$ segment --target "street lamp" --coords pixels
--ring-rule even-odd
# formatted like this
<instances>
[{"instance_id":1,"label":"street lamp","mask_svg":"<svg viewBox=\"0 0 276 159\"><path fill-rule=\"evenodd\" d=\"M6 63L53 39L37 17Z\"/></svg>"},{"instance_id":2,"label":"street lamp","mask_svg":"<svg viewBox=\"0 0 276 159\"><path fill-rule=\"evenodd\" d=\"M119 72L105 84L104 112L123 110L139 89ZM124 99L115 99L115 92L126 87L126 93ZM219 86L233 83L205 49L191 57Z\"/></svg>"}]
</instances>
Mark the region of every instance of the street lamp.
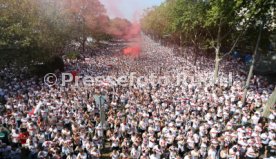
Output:
<instances>
[{"instance_id":1,"label":"street lamp","mask_svg":"<svg viewBox=\"0 0 276 159\"><path fill-rule=\"evenodd\" d=\"M103 148L104 146L104 132L105 116L105 112L104 105L106 101L106 98L104 94L102 93L104 92L95 92L97 93L93 96L95 100L96 104L96 107L97 105L99 109L100 107L100 115L101 131L103 142Z\"/></svg>"}]
</instances>

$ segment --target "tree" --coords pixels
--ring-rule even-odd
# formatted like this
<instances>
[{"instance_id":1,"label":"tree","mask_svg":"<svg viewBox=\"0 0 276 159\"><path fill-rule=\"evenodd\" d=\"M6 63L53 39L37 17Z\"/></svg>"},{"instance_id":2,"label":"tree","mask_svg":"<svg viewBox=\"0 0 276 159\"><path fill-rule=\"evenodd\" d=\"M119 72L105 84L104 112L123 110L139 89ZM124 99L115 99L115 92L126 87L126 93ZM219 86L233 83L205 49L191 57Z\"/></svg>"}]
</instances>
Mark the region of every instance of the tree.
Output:
<instances>
[{"instance_id":1,"label":"tree","mask_svg":"<svg viewBox=\"0 0 276 159\"><path fill-rule=\"evenodd\" d=\"M106 14L106 10L99 0L46 0L0 0L0 51L1 56L0 61L0 65L13 64L26 66L49 63L53 57L62 55L67 48L67 46L73 42L80 43L82 51L84 52L88 37L97 42L103 39L105 40L111 38L111 34L108 32L113 23ZM119 30L123 30L125 35L129 30L130 22L120 18L121 24L115 25Z\"/></svg>"},{"instance_id":2,"label":"tree","mask_svg":"<svg viewBox=\"0 0 276 159\"><path fill-rule=\"evenodd\" d=\"M180 46L184 45L185 46L193 46L195 55L195 58L194 63L196 63L198 51L203 48L207 34L207 33L204 29L204 21L207 10L207 6L205 2L201 1L185 0L176 0L174 6L173 5L174 9L171 11L172 23L171 28L170 28L172 32L176 32L180 34L179 35Z\"/></svg>"},{"instance_id":3,"label":"tree","mask_svg":"<svg viewBox=\"0 0 276 159\"><path fill-rule=\"evenodd\" d=\"M107 32L112 35L118 38L122 38L126 36L128 33L131 27L131 23L128 20L120 18L115 18L111 20L107 29Z\"/></svg>"},{"instance_id":4,"label":"tree","mask_svg":"<svg viewBox=\"0 0 276 159\"><path fill-rule=\"evenodd\" d=\"M43 1L28 0L24 0L20 1L14 0L7 1L1 0L0 2L1 6L0 29L1 32L0 37L0 49L2 54L2 58L1 64L4 65L11 62L24 65L26 64L30 65L41 62L45 61L50 58L56 55L60 50L66 43L68 39L68 33L66 29L62 29L66 27L66 18L61 14L57 13L57 6L50 6L50 3L42 3Z\"/></svg>"},{"instance_id":5,"label":"tree","mask_svg":"<svg viewBox=\"0 0 276 159\"><path fill-rule=\"evenodd\" d=\"M216 56L215 61L214 82L216 82L218 78L219 63L225 56L230 54L237 45L239 40L245 36L245 34L252 34L250 35L258 34L258 29L253 29L253 32L249 32L250 28L256 26L256 22L262 17L266 17L266 22L265 26L269 26L269 22L271 22L272 16L271 12L271 8L273 8L273 2L270 0L246 1L238 0L233 1L215 0L211 0L209 4L211 8L209 9L207 18L206 19L206 25L205 25L208 30L212 30L212 28L217 31L215 40L210 39L210 46L214 46ZM221 56L221 47L228 48L230 49L226 54ZM252 39L248 40L252 42ZM226 47L230 45L232 47Z\"/></svg>"},{"instance_id":6,"label":"tree","mask_svg":"<svg viewBox=\"0 0 276 159\"><path fill-rule=\"evenodd\" d=\"M267 118L270 114L271 112L271 110L273 106L276 102L276 88L275 86L274 90L271 95L264 107L263 114L263 116Z\"/></svg>"},{"instance_id":7,"label":"tree","mask_svg":"<svg viewBox=\"0 0 276 159\"><path fill-rule=\"evenodd\" d=\"M261 0L257 1L251 2L247 5L248 14L252 17L253 17L251 21L249 21L250 23L251 24L245 37L245 39L253 39L251 38L255 36L256 30L258 30L258 35L257 40L252 59L250 66L249 71L246 82L244 88L243 96L242 101L244 105L245 103L248 89L250 85L250 81L253 75L253 73L256 61L257 54L260 49L259 46L265 42L265 44L269 43L269 36L262 36L265 38L261 38L261 35L263 32L267 34L268 33L275 31L275 28L271 26L274 17L273 16L271 8L273 8L274 5L272 1L266 0ZM265 51L267 50L267 45L266 47L262 46L264 52ZM260 42L263 41L263 43Z\"/></svg>"},{"instance_id":8,"label":"tree","mask_svg":"<svg viewBox=\"0 0 276 159\"><path fill-rule=\"evenodd\" d=\"M74 34L76 40L80 42L82 47L82 50L84 53L85 49L85 45L88 37L92 37L96 39L100 34L105 32L104 27L109 22L109 18L106 15L106 11L103 5L104 4L101 4L99 0L63 0L63 5L65 13L69 15L71 22L71 24L75 26L72 33Z\"/></svg>"},{"instance_id":9,"label":"tree","mask_svg":"<svg viewBox=\"0 0 276 159\"><path fill-rule=\"evenodd\" d=\"M34 18L34 12L38 12L35 10L34 3L33 5L30 1L24 0L19 2L15 0L8 1L2 0L0 2L1 6L1 10L0 15L1 13L0 22L1 28L0 45L1 49L23 48L29 46L31 41L32 27L35 19ZM29 15L28 17L22 15ZM32 10L28 9L32 7Z\"/></svg>"},{"instance_id":10,"label":"tree","mask_svg":"<svg viewBox=\"0 0 276 159\"><path fill-rule=\"evenodd\" d=\"M170 16L169 12L171 11L171 4L173 3L164 3L157 7L154 7L148 10L147 11L146 15L141 19L141 22L142 30L148 34L149 34L155 38L156 39L160 39L162 38L169 33L169 29L171 20L170 21Z\"/></svg>"},{"instance_id":11,"label":"tree","mask_svg":"<svg viewBox=\"0 0 276 159\"><path fill-rule=\"evenodd\" d=\"M226 48L231 45L230 50L228 53L231 53L238 41L240 37L240 35L244 32L244 28L239 31L237 27L242 19L242 17L238 16L239 12L242 8L244 5L243 1L239 0L232 1L218 0L210 0L208 3L209 7L210 7L207 12L207 16L205 19L205 28L208 32L210 36L207 40L209 44L208 45L215 50L215 65L213 81L214 83L217 81L219 72L219 63L222 59L221 54L221 49L222 47Z\"/></svg>"},{"instance_id":12,"label":"tree","mask_svg":"<svg viewBox=\"0 0 276 159\"><path fill-rule=\"evenodd\" d=\"M242 100L243 105L245 102L247 93L251 78L252 78L254 67L255 63L255 59L257 55L257 53L259 46L261 37L262 29L263 26L261 24L259 32L258 37L255 48L252 61L251 62L249 71L245 86Z\"/></svg>"}]
</instances>

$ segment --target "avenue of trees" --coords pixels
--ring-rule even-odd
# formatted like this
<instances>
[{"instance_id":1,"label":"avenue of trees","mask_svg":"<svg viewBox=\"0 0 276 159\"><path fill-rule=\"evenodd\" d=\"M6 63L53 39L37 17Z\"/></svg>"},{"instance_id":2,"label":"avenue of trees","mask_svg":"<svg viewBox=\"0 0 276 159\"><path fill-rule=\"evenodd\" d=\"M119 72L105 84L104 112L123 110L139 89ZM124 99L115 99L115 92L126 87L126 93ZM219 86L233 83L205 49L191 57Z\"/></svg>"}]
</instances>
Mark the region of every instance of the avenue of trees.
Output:
<instances>
[{"instance_id":1,"label":"avenue of trees","mask_svg":"<svg viewBox=\"0 0 276 159\"><path fill-rule=\"evenodd\" d=\"M193 48L196 55L201 50L206 50L214 52L215 56L214 81L218 79L219 62L225 57L237 48L248 51L253 53L259 33L259 32L263 32L257 49L267 50L269 43L269 36L275 29L275 20L273 16L275 8L274 0L258 0L254 1L236 0L172 0L168 0L161 5L147 10L145 15L141 20L142 30L146 33L157 39L165 39L178 44L182 47L188 46Z\"/></svg>"},{"instance_id":2,"label":"avenue of trees","mask_svg":"<svg viewBox=\"0 0 276 159\"><path fill-rule=\"evenodd\" d=\"M132 24L127 20L118 18L110 19L107 15L104 7L99 0L34 0L0 0L0 65L4 66L7 64L15 64L21 66L43 63L53 57L58 56L64 53L66 47L73 45L78 47L79 51L84 51L87 43L87 39L92 39L95 43L101 40L108 40L115 37L122 37L126 35Z\"/></svg>"},{"instance_id":3,"label":"avenue of trees","mask_svg":"<svg viewBox=\"0 0 276 159\"><path fill-rule=\"evenodd\" d=\"M242 0L168 0L160 5L147 10L141 21L142 30L153 38L156 39L169 41L180 46L180 52L183 52L182 48L188 47L193 49L196 64L197 57L200 52L210 52L215 55L214 64L214 70L213 83L217 82L219 78L219 65L221 61L235 50L239 50L252 53L252 60L250 64L247 80L244 85L243 104L245 101L247 92L253 72L256 59L255 59L259 52L266 53L268 49L276 30L275 21L275 2L272 0L256 0L252 1Z\"/></svg>"}]
</instances>

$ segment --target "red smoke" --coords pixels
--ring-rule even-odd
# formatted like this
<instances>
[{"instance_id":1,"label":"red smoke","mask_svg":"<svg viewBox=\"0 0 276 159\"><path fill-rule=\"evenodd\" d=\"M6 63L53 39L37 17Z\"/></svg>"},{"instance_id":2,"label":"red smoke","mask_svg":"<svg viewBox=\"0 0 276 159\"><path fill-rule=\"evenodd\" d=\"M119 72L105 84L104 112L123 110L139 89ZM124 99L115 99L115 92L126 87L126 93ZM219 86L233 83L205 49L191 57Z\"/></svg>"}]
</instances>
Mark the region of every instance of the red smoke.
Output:
<instances>
[{"instance_id":1,"label":"red smoke","mask_svg":"<svg viewBox=\"0 0 276 159\"><path fill-rule=\"evenodd\" d=\"M133 47L128 47L123 50L123 54L126 56L132 57L133 58L138 58L140 55L141 50L140 46L131 46Z\"/></svg>"},{"instance_id":2,"label":"red smoke","mask_svg":"<svg viewBox=\"0 0 276 159\"><path fill-rule=\"evenodd\" d=\"M110 24L107 28L106 26L106 32L110 34L116 36L114 37L121 38L127 40L134 38L136 38L140 33L140 24L138 23L139 19L139 12L137 11L131 16L133 16L131 20L133 22L131 22L128 20L123 18L124 16L123 12L120 7L122 3L126 2L123 0L102 0L102 2L105 1L104 6L105 4L105 7L108 11L114 18L110 20ZM130 10L130 8L135 9L135 5L136 4L128 6Z\"/></svg>"},{"instance_id":3,"label":"red smoke","mask_svg":"<svg viewBox=\"0 0 276 159\"><path fill-rule=\"evenodd\" d=\"M123 54L127 56L135 57L139 57L140 56L141 48L141 36L140 38L141 28L139 22L139 18L141 14L137 11L136 11L131 20L132 22L122 18L124 15L121 10L120 12L119 6L125 1L121 0L104 0L108 2L106 5L107 8L112 15L116 17L121 17L112 19L110 24L107 28L106 30L109 34L113 35L118 38L125 39L123 40L128 40L127 47L122 50ZM135 5L132 6L135 7Z\"/></svg>"},{"instance_id":4,"label":"red smoke","mask_svg":"<svg viewBox=\"0 0 276 159\"><path fill-rule=\"evenodd\" d=\"M119 18L114 18L116 19L112 19L109 24L105 29L107 33L116 37L119 38L126 40L131 40L129 39L137 38L140 34L140 25L137 23L132 23L125 19Z\"/></svg>"},{"instance_id":5,"label":"red smoke","mask_svg":"<svg viewBox=\"0 0 276 159\"><path fill-rule=\"evenodd\" d=\"M126 33L124 37L123 38L127 40L132 39L130 38L135 38L139 37L141 31L140 26L141 25L137 23L133 23L128 29L127 31L126 29Z\"/></svg>"},{"instance_id":6,"label":"red smoke","mask_svg":"<svg viewBox=\"0 0 276 159\"><path fill-rule=\"evenodd\" d=\"M128 47L123 50L124 55L134 56L135 57L140 55L141 50L140 46L131 46L133 47Z\"/></svg>"},{"instance_id":7,"label":"red smoke","mask_svg":"<svg viewBox=\"0 0 276 159\"><path fill-rule=\"evenodd\" d=\"M132 41L128 43L128 47L126 47L123 51L124 55L130 56L136 58L140 56L141 50L141 42L140 31L141 33L140 25L137 23L135 23L131 25L131 26L124 37L122 37L126 40L130 40Z\"/></svg>"}]
</instances>

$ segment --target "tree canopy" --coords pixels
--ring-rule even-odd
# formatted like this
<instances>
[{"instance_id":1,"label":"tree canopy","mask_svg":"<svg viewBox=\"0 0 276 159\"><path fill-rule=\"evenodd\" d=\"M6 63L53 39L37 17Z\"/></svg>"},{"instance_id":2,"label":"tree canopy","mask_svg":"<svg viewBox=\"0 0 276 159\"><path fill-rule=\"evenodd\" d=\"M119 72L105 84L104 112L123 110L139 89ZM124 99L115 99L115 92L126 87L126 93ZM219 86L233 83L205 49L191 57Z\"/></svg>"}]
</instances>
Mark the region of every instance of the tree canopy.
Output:
<instances>
[{"instance_id":1,"label":"tree canopy","mask_svg":"<svg viewBox=\"0 0 276 159\"><path fill-rule=\"evenodd\" d=\"M47 1L41 0L8 0L10 1L0 0L0 50L1 58L0 65L4 65L8 63L25 64L33 64L43 62L54 56L62 54L67 46L74 42L80 43L81 50L85 52L85 46L88 38L92 38L96 41L110 37L117 37L117 35L109 30L123 30L127 31L127 29L122 27L127 24L129 26L130 22L124 19L110 19L107 15L104 7L99 0L62 0L58 1L52 0Z\"/></svg>"},{"instance_id":2,"label":"tree canopy","mask_svg":"<svg viewBox=\"0 0 276 159\"><path fill-rule=\"evenodd\" d=\"M267 34L261 38L260 47L264 50L268 47L270 35L275 31L275 19L273 20L273 12L274 4L273 0L259 0L255 1L233 0L229 1L225 0L169 0L158 6L157 6L147 10L144 16L141 20L142 30L146 33L152 36L161 38L166 36L175 41L182 47L188 46L192 46L197 53L199 49L204 50L213 50L216 56L215 63L214 82L217 79L219 70L219 62L227 55L231 53L238 47L242 50L248 50L249 47L252 54L259 31L259 25L263 24L263 34Z\"/></svg>"}]
</instances>

